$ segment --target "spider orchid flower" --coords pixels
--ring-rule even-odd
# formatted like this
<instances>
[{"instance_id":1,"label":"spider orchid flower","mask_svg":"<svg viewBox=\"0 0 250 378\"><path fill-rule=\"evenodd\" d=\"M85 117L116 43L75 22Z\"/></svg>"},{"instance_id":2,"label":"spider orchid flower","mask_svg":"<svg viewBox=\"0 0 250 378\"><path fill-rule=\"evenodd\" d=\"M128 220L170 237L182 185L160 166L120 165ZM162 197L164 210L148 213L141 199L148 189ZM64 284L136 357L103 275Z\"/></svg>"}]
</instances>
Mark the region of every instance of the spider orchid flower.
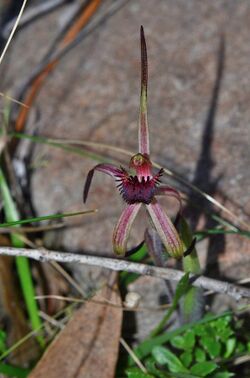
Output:
<instances>
[{"instance_id":1,"label":"spider orchid flower","mask_svg":"<svg viewBox=\"0 0 250 378\"><path fill-rule=\"evenodd\" d=\"M147 119L147 90L148 74L147 51L143 28L141 26L141 92L140 103L139 126L139 153L131 157L129 165L129 171L122 167L118 167L111 164L99 164L89 171L85 184L83 198L85 203L89 190L94 172L99 171L108 175L112 176L115 180L120 193L127 205L123 211L113 233L113 247L116 254L122 256L126 255L126 247L131 227L142 205L144 204L155 228L159 235L164 246L169 255L177 259L183 256L184 252L184 245L170 219L165 213L157 201L156 196L161 195L174 196L179 202L181 211L181 198L179 192L173 188L165 185L160 185L160 180L165 170L161 169L154 175L152 171L152 164L150 160L148 124Z\"/></svg>"}]
</instances>

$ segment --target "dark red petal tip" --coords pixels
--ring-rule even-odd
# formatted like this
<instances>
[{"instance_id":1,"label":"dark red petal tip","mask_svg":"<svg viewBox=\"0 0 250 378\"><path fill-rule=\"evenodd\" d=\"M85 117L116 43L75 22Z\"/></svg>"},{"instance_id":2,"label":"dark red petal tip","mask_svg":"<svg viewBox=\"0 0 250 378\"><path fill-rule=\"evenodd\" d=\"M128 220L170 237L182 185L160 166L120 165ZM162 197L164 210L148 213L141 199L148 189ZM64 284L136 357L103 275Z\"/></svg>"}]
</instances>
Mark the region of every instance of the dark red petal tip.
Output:
<instances>
[{"instance_id":1,"label":"dark red petal tip","mask_svg":"<svg viewBox=\"0 0 250 378\"><path fill-rule=\"evenodd\" d=\"M148 69L147 52L146 42L144 33L144 29L142 25L140 30L141 46L141 84L142 88L145 88L146 95L147 93L148 73Z\"/></svg>"},{"instance_id":2,"label":"dark red petal tip","mask_svg":"<svg viewBox=\"0 0 250 378\"><path fill-rule=\"evenodd\" d=\"M86 202L90 186L93 178L94 172L96 170L109 175L115 178L118 176L123 175L123 171L111 164L105 163L104 163L96 165L91 171L90 169L89 173L88 173L84 188L83 195L83 200L84 204Z\"/></svg>"},{"instance_id":3,"label":"dark red petal tip","mask_svg":"<svg viewBox=\"0 0 250 378\"><path fill-rule=\"evenodd\" d=\"M185 251L183 255L185 256L183 257L185 257L191 254L193 250L195 247L196 242L197 238L195 237L192 241L190 245L186 251Z\"/></svg>"},{"instance_id":4,"label":"dark red petal tip","mask_svg":"<svg viewBox=\"0 0 250 378\"><path fill-rule=\"evenodd\" d=\"M140 36L141 50L141 85L140 104L139 127L139 151L140 153L149 155L149 137L147 117L147 98L148 76L148 69L147 50L145 38L144 31L143 27L141 26Z\"/></svg>"},{"instance_id":5,"label":"dark red petal tip","mask_svg":"<svg viewBox=\"0 0 250 378\"><path fill-rule=\"evenodd\" d=\"M93 169L89 171L87 176L83 192L83 203L85 203L86 202L89 190L92 180L94 173L94 169Z\"/></svg>"}]
</instances>

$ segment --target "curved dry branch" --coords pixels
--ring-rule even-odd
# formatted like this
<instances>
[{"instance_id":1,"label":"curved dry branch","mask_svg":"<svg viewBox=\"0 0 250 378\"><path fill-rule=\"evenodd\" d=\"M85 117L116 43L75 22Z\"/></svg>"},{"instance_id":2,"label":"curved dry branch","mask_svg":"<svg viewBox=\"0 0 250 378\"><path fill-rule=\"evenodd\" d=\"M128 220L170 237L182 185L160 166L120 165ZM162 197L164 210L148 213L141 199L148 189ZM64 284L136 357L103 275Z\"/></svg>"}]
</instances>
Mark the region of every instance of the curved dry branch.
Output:
<instances>
[{"instance_id":1,"label":"curved dry branch","mask_svg":"<svg viewBox=\"0 0 250 378\"><path fill-rule=\"evenodd\" d=\"M111 258L70 253L40 249L30 249L6 247L0 247L0 255L19 256L23 256L43 262L48 261L56 261L64 263L71 263L75 262L87 265L101 267L117 271L123 271L135 273L142 275L147 275L173 281L179 281L185 273L179 270L167 268L162 268L139 263L136 263L124 260ZM237 285L203 276L190 275L190 281L194 286L218 293L222 293L230 296L237 300L244 298L250 298L250 289Z\"/></svg>"}]
</instances>

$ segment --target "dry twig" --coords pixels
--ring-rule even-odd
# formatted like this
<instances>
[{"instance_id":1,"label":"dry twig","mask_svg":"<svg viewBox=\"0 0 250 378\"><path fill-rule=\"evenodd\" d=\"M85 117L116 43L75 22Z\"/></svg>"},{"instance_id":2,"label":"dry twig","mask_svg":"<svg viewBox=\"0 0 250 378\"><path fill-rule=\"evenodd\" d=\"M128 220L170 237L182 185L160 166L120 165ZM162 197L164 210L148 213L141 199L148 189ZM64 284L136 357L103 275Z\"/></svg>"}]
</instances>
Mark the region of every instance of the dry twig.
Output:
<instances>
[{"instance_id":1,"label":"dry twig","mask_svg":"<svg viewBox=\"0 0 250 378\"><path fill-rule=\"evenodd\" d=\"M136 273L142 275L147 275L173 281L178 281L183 277L184 272L178 270L167 268L162 268L139 263L136 263L124 260L104 257L101 257L70 253L66 253L58 251L54 251L42 249L32 249L5 247L0 247L0 255L19 256L23 256L44 262L47 261L56 261L66 263L76 262L92 266L96 266L110 269L114 271L124 271ZM229 283L203 276L190 275L190 282L195 286L218 293L222 293L230 296L237 300L244 298L250 298L250 289Z\"/></svg>"},{"instance_id":2,"label":"dry twig","mask_svg":"<svg viewBox=\"0 0 250 378\"><path fill-rule=\"evenodd\" d=\"M21 8L14 24L11 32L4 48L0 57L0 66L5 55L13 37L22 15L27 2L27 0L24 0Z\"/></svg>"}]
</instances>

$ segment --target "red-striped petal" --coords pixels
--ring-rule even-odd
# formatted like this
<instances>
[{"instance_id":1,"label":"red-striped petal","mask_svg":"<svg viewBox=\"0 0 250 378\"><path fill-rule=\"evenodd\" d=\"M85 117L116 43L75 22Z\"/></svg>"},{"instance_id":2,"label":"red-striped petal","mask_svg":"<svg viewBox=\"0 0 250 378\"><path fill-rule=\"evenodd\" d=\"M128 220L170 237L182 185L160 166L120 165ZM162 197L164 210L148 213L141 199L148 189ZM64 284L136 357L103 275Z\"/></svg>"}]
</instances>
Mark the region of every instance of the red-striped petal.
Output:
<instances>
[{"instance_id":1,"label":"red-striped petal","mask_svg":"<svg viewBox=\"0 0 250 378\"><path fill-rule=\"evenodd\" d=\"M184 246L173 224L168 216L164 212L158 203L155 198L152 203L146 206L148 212L157 231L167 251L170 256L178 259L183 256L184 250Z\"/></svg>"},{"instance_id":2,"label":"red-striped petal","mask_svg":"<svg viewBox=\"0 0 250 378\"><path fill-rule=\"evenodd\" d=\"M140 208L142 204L141 203L137 203L128 206L124 209L116 226L114 230L113 237L113 248L115 253L120 256L124 256L126 252L127 241L128 239L131 227Z\"/></svg>"}]
</instances>

